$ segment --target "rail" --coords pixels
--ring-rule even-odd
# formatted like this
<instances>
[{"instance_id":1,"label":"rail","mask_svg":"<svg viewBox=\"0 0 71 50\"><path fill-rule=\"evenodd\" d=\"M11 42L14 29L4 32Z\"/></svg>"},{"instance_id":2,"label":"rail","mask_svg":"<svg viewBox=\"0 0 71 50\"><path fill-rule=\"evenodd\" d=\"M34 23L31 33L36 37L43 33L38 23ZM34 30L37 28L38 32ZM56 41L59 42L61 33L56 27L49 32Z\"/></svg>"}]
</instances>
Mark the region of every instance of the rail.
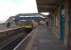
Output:
<instances>
[{"instance_id":1,"label":"rail","mask_svg":"<svg viewBox=\"0 0 71 50\"><path fill-rule=\"evenodd\" d=\"M22 39L23 38L29 33L25 32L26 31L25 28L21 27L17 27L19 28L11 28L3 30L0 30L0 50L5 50L3 49L7 50L4 48L7 48L5 47L12 43L13 44L12 42L14 42L18 41L18 44ZM11 47L7 47L9 49ZM31 32L31 29L30 30ZM16 45L17 45L17 44L16 43Z\"/></svg>"},{"instance_id":2,"label":"rail","mask_svg":"<svg viewBox=\"0 0 71 50\"><path fill-rule=\"evenodd\" d=\"M24 50L29 41L32 37L31 38L31 33L29 34L23 39L22 40L13 50L21 50L22 47L23 49Z\"/></svg>"},{"instance_id":3,"label":"rail","mask_svg":"<svg viewBox=\"0 0 71 50\"><path fill-rule=\"evenodd\" d=\"M29 50L27 49L31 50L32 48L32 46L34 39L37 35L36 34L37 30L40 26L39 24L38 27L37 27L30 32L25 38L23 38L13 50Z\"/></svg>"}]
</instances>

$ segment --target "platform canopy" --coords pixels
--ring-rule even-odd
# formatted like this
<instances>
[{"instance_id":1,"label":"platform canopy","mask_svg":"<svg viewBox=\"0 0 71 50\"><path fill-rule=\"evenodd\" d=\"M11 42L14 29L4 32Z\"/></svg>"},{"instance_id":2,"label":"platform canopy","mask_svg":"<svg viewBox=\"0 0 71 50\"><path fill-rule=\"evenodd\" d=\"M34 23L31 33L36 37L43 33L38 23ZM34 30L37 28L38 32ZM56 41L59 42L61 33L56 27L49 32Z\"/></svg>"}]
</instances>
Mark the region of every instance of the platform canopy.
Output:
<instances>
[{"instance_id":1,"label":"platform canopy","mask_svg":"<svg viewBox=\"0 0 71 50\"><path fill-rule=\"evenodd\" d=\"M55 10L59 3L59 0L36 0L37 2L38 11L41 12L51 12Z\"/></svg>"}]
</instances>

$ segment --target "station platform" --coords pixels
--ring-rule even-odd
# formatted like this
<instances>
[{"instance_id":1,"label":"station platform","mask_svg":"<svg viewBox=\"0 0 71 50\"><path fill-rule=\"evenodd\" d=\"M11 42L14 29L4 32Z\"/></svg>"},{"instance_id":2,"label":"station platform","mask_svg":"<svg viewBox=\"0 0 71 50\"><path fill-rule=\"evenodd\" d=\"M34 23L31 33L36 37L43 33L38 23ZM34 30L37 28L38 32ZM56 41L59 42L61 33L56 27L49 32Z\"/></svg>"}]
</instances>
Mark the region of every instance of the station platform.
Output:
<instances>
[{"instance_id":1,"label":"station platform","mask_svg":"<svg viewBox=\"0 0 71 50\"><path fill-rule=\"evenodd\" d=\"M45 24L39 26L31 32L32 34L32 38L28 44L25 50L65 50L64 44L63 41L60 40L56 38L55 34L51 33L50 28L50 26L48 26ZM21 50L23 50L22 48Z\"/></svg>"}]
</instances>

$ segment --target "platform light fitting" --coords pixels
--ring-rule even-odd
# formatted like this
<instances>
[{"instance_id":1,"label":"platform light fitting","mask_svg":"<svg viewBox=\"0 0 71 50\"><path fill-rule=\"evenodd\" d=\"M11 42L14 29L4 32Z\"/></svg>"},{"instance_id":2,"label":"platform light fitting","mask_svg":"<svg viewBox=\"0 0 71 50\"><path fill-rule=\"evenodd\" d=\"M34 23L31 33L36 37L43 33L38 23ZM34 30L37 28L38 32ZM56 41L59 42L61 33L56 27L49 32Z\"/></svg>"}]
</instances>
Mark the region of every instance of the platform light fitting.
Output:
<instances>
[{"instance_id":1,"label":"platform light fitting","mask_svg":"<svg viewBox=\"0 0 71 50\"><path fill-rule=\"evenodd\" d=\"M48 12L41 12L42 15L50 15L50 13Z\"/></svg>"}]
</instances>

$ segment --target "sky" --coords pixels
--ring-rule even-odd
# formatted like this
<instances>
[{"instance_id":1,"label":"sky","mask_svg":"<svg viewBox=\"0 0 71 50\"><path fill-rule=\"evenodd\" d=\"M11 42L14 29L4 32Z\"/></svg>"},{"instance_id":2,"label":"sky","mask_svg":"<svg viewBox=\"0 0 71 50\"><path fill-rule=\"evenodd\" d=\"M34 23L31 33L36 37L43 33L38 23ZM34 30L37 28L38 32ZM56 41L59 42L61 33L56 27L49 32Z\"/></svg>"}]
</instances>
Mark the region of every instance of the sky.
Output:
<instances>
[{"instance_id":1,"label":"sky","mask_svg":"<svg viewBox=\"0 0 71 50\"><path fill-rule=\"evenodd\" d=\"M4 23L10 16L13 16L20 13L38 13L37 7L36 0L0 0L0 23Z\"/></svg>"}]
</instances>

